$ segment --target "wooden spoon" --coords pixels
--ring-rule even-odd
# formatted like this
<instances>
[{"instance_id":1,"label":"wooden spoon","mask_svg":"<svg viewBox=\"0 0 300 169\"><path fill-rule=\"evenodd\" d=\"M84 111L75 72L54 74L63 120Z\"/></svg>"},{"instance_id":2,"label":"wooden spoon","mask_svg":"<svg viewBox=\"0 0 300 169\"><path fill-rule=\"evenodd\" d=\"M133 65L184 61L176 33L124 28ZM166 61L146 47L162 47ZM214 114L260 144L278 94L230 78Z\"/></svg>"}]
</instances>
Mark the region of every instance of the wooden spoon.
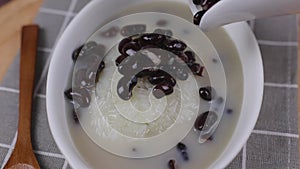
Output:
<instances>
[{"instance_id":1,"label":"wooden spoon","mask_svg":"<svg viewBox=\"0 0 300 169\"><path fill-rule=\"evenodd\" d=\"M33 95L34 81L35 67L36 57L37 43L38 31L39 27L36 25L29 25L22 28L21 52L20 73L20 83L19 106L19 111L18 134L17 141L13 152L11 156L4 169L40 169L39 165L33 152L31 141L31 134L30 130L31 124L32 99Z\"/></svg>"}]
</instances>

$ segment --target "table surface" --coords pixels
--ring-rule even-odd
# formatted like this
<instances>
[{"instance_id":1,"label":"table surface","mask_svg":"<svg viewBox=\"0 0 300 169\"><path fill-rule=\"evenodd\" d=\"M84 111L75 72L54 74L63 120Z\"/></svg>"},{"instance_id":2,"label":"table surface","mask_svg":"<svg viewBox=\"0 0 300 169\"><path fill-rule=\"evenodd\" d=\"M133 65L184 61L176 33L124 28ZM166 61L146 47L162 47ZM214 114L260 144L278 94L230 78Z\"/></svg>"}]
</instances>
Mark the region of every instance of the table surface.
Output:
<instances>
[{"instance_id":1,"label":"table surface","mask_svg":"<svg viewBox=\"0 0 300 169\"><path fill-rule=\"evenodd\" d=\"M233 161L227 168L232 169L285 169L289 168L294 169L299 168L298 137L298 117L297 102L298 83L297 72L298 53L297 30L297 17L293 15L251 21L250 25L258 40L263 57L265 82L265 91L262 109L257 124L248 141L241 151ZM51 135L48 124L45 104L47 70L50 60L54 45L68 24L80 10L90 0L44 0L44 3L40 9L38 15L35 20L41 27L41 35L39 39L38 57L37 62L36 73L34 106L32 124L32 130L33 147L38 160L42 169L60 169L71 168L57 147ZM19 71L19 56L18 54L0 85L0 164L4 165L9 157L13 149L16 136L18 109Z\"/></svg>"},{"instance_id":2,"label":"table surface","mask_svg":"<svg viewBox=\"0 0 300 169\"><path fill-rule=\"evenodd\" d=\"M300 14L297 15L298 29L298 65L300 65L300 46L299 48L300 44ZM300 103L300 90L298 90L298 133L300 133L300 125L299 121L300 117L300 105L299 107ZM300 66L298 66L298 72L297 70L298 78L298 86L300 86ZM298 139L298 144L300 144L300 139ZM299 149L299 153L297 154L300 154L300 147L297 149Z\"/></svg>"},{"instance_id":3,"label":"table surface","mask_svg":"<svg viewBox=\"0 0 300 169\"><path fill-rule=\"evenodd\" d=\"M42 0L28 0L24 1L16 0L12 0L0 7L0 23L1 27L0 36L0 52L1 50L0 58L1 62L0 63L0 82L1 82L6 72L10 65L13 61L17 53L20 46L21 28L23 25L31 23L34 19L42 3ZM6 0L0 1L0 4ZM26 17L23 16L26 15Z\"/></svg>"}]
</instances>

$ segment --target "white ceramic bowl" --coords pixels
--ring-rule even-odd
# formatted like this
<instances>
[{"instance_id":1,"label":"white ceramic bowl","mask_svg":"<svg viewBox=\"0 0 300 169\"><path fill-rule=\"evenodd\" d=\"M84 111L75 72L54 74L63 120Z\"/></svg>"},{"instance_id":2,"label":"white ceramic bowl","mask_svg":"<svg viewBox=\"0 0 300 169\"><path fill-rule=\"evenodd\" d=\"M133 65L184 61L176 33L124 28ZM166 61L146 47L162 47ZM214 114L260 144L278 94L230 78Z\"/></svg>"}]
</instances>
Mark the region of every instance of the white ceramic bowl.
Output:
<instances>
[{"instance_id":1,"label":"white ceramic bowl","mask_svg":"<svg viewBox=\"0 0 300 169\"><path fill-rule=\"evenodd\" d=\"M115 10L121 12L133 4L137 4L150 2L150 0L95 0L89 3L72 21L58 42L54 51L48 74L47 91L47 109L49 124L54 138L58 146L72 167L76 169L95 168L107 168L99 159L101 155L102 150L88 138L79 125L75 125L72 118L63 94L67 87L71 85L70 76L72 72L73 63L71 59L71 55L74 49L84 43L92 33L94 33L100 26L121 15L122 14L115 14ZM204 165L204 168L215 169L223 168L231 162L241 149L248 139L255 124L260 110L263 93L263 69L260 51L255 38L252 32L246 23L235 23L213 31L207 34L216 48L221 58L225 71L228 84L228 92L233 92L237 91L239 94L240 105L236 106L239 110L238 114L231 124L228 126L232 131L224 141L225 146L219 150L218 155L214 157L211 163ZM178 2L182 3L183 8L188 8L185 0L163 0L169 2ZM242 78L237 79L234 72L239 73ZM237 99L232 96L228 99ZM162 0L151 0L153 2ZM160 10L167 8L163 6ZM142 11L147 9L140 9Z\"/></svg>"}]
</instances>

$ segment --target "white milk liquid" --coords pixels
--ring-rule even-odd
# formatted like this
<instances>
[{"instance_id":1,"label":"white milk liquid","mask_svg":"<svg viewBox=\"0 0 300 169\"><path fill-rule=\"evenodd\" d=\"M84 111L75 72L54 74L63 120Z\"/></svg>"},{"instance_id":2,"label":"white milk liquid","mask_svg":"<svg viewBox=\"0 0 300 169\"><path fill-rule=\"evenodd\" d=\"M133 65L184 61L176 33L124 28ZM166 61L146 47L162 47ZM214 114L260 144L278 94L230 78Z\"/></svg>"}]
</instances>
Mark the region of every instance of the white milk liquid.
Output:
<instances>
[{"instance_id":1,"label":"white milk liquid","mask_svg":"<svg viewBox=\"0 0 300 169\"><path fill-rule=\"evenodd\" d=\"M176 160L176 165L178 169L198 169L208 167L220 154L224 149L230 138L239 115L242 85L234 88L230 87L232 77L237 81L242 81L241 73L235 72L234 76L226 72L229 62L219 60L218 56L213 47L208 44L202 36L201 32L190 29L190 27L185 28L184 24L176 24L176 18L166 16L171 25L169 27L155 27L154 23L163 18L153 17L147 25L147 32L153 32L154 28L170 29L174 28L174 37L186 42L196 53L199 57L196 62L200 63L206 67L203 77L199 78L190 74L187 81L181 81L177 80L177 85L174 89L174 93L162 99L155 99L150 92L142 93L139 88L134 89L132 98L129 102L121 100L116 93L116 85L121 76L117 71L114 62L118 55L115 44L123 37L118 36L113 40L105 39L97 37L97 32L89 39L113 47L107 54L104 60L106 65L101 75L95 91L92 95L92 102L90 107L82 111L80 117L80 123L87 134L86 136L80 127L73 127L70 134L75 134L77 147L89 156L96 153L99 164L93 163L95 169L101 167L107 169L127 168L142 169L168 169L168 161L172 159ZM213 136L213 140L198 144L200 131L195 131L193 127L196 116L209 110L215 110L220 116L220 124ZM151 11L158 11L174 14L180 14L180 17L191 20L192 16L187 7L181 4L173 3L169 4L163 3L157 3L134 7L121 14L129 13ZM226 103L217 104L213 101L209 103L199 98L199 87L204 87L211 84L215 89L218 97L222 97ZM139 24L139 18L145 18L145 16L137 16L137 18L129 17L113 23L114 26L120 26L128 24L133 21ZM185 162L176 147L178 142L184 143L187 147L187 152L189 156L189 160ZM231 70L240 69L240 65L236 63L236 69L233 64L229 66ZM227 76L226 79L221 75L224 68ZM232 96L233 90L238 91L237 97ZM226 114L227 108L233 110L232 114ZM92 138L93 143L85 137ZM232 58L238 56L229 56Z\"/></svg>"}]
</instances>

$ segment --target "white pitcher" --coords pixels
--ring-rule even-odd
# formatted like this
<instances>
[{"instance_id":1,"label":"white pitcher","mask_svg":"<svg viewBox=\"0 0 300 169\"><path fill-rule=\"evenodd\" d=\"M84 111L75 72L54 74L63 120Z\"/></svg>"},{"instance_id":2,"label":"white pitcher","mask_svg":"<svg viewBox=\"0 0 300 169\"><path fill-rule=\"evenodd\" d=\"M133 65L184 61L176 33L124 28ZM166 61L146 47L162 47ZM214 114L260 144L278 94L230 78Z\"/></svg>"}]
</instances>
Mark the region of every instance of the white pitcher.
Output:
<instances>
[{"instance_id":1,"label":"white pitcher","mask_svg":"<svg viewBox=\"0 0 300 169\"><path fill-rule=\"evenodd\" d=\"M207 31L220 26L231 23L235 22L255 19L281 15L290 14L300 13L300 0L221 0L208 10L203 16L199 26L202 30ZM194 15L199 9L193 4L191 0L190 1L190 7Z\"/></svg>"}]
</instances>

